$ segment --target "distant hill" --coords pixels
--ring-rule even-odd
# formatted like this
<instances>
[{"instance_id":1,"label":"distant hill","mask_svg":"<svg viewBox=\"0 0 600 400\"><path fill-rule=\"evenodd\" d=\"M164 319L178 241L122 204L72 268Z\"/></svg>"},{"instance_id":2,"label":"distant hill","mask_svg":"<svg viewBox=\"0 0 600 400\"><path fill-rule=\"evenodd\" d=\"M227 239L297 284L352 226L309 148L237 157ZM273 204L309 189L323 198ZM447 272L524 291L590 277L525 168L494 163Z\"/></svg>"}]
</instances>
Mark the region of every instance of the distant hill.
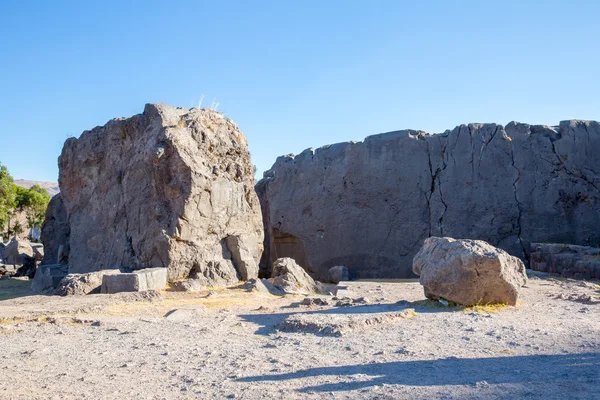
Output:
<instances>
[{"instance_id":1,"label":"distant hill","mask_svg":"<svg viewBox=\"0 0 600 400\"><path fill-rule=\"evenodd\" d=\"M14 182L17 185L25 188L29 188L34 185L37 184L46 190L51 197L59 193L59 187L57 182L45 182L33 181L29 180L15 179Z\"/></svg>"}]
</instances>

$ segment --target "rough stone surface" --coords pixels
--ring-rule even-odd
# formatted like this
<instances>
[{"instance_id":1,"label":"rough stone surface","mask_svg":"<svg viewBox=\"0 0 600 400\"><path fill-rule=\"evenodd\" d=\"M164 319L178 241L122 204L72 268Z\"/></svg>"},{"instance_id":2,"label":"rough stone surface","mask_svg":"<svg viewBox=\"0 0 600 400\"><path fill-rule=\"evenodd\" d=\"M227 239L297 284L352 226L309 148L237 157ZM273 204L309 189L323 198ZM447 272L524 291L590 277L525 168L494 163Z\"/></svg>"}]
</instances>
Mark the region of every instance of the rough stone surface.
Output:
<instances>
[{"instance_id":1,"label":"rough stone surface","mask_svg":"<svg viewBox=\"0 0 600 400\"><path fill-rule=\"evenodd\" d=\"M68 265L60 264L55 264L51 265L39 265L36 271L32 283L32 291L36 292L53 291L58 288L60 283L68 274Z\"/></svg>"},{"instance_id":2,"label":"rough stone surface","mask_svg":"<svg viewBox=\"0 0 600 400\"><path fill-rule=\"evenodd\" d=\"M600 248L565 244L531 243L530 262L530 269L537 271L560 274L565 277L583 279L588 279L593 278L600 279Z\"/></svg>"},{"instance_id":3,"label":"rough stone surface","mask_svg":"<svg viewBox=\"0 0 600 400\"><path fill-rule=\"evenodd\" d=\"M115 268L139 269L160 267L167 268L170 281L196 277L207 284L221 285L256 276L263 240L263 229L258 199L254 190L253 168L244 135L232 121L212 110L186 109L149 103L142 114L131 117L111 120L105 125L83 133L79 139L67 139L59 160L61 198L65 207L71 232L70 237L69 272L76 273Z\"/></svg>"},{"instance_id":4,"label":"rough stone surface","mask_svg":"<svg viewBox=\"0 0 600 400\"><path fill-rule=\"evenodd\" d=\"M349 280L349 274L348 269L344 266L335 266L331 268L330 268L328 272L329 274L329 281L334 283L338 283L342 281L346 281Z\"/></svg>"},{"instance_id":5,"label":"rough stone surface","mask_svg":"<svg viewBox=\"0 0 600 400\"><path fill-rule=\"evenodd\" d=\"M310 333L322 336L331 336L338 337L346 335L352 331L372 329L377 325L392 323L404 319L413 318L416 314L414 309L406 309L399 311L357 314L317 314L305 313L293 314L283 320L278 329L285 332L297 332Z\"/></svg>"},{"instance_id":6,"label":"rough stone surface","mask_svg":"<svg viewBox=\"0 0 600 400\"><path fill-rule=\"evenodd\" d=\"M42 244L37 243L33 243L31 244L33 251L33 255L35 259L36 262L40 262L43 260L44 254L44 248Z\"/></svg>"},{"instance_id":7,"label":"rough stone surface","mask_svg":"<svg viewBox=\"0 0 600 400\"><path fill-rule=\"evenodd\" d=\"M35 254L33 248L30 243L26 240L21 239L13 238L6 246L4 250L4 263L14 265L21 266L27 263L31 259L35 259Z\"/></svg>"},{"instance_id":8,"label":"rough stone surface","mask_svg":"<svg viewBox=\"0 0 600 400\"><path fill-rule=\"evenodd\" d=\"M425 296L431 299L445 299L461 305L493 304L502 303L510 305L516 305L520 288L527 282L525 267L521 260L483 241L477 240L463 240L446 237L433 237L426 239L421 249L414 258L413 265L413 272L420 276L420 282L424 288Z\"/></svg>"},{"instance_id":9,"label":"rough stone surface","mask_svg":"<svg viewBox=\"0 0 600 400\"><path fill-rule=\"evenodd\" d=\"M68 250L69 246L70 230L67 218L66 210L60 194L56 194L51 200L46 211L44 223L42 224L41 239L44 246L44 251L42 264L68 264Z\"/></svg>"},{"instance_id":10,"label":"rough stone surface","mask_svg":"<svg viewBox=\"0 0 600 400\"><path fill-rule=\"evenodd\" d=\"M37 265L36 260L36 253L30 242L25 239L14 237L6 246L4 249L4 263L13 267L15 271L13 275L17 277L26 277L33 278L35 274Z\"/></svg>"},{"instance_id":11,"label":"rough stone surface","mask_svg":"<svg viewBox=\"0 0 600 400\"><path fill-rule=\"evenodd\" d=\"M285 294L284 291L279 288L274 286L272 283L273 278L269 279L261 279L261 282L271 295L281 296Z\"/></svg>"},{"instance_id":12,"label":"rough stone surface","mask_svg":"<svg viewBox=\"0 0 600 400\"><path fill-rule=\"evenodd\" d=\"M263 210L266 249L260 266L264 274L269 274L276 258L292 257L317 279L327 279L328 269L338 264L348 267L351 278L410 278L412 260L426 237L447 236L484 240L526 261L530 242L559 242L600 247L600 156L600 123L591 121L562 121L559 126L538 126L511 122L504 127L496 124L476 124L462 125L442 134L431 135L421 131L407 130L371 136L360 142L340 143L279 158L256 187Z\"/></svg>"},{"instance_id":13,"label":"rough stone surface","mask_svg":"<svg viewBox=\"0 0 600 400\"><path fill-rule=\"evenodd\" d=\"M85 295L89 294L100 293L103 280L103 277L107 275L121 274L120 270L116 269L112 269L80 274L69 274L61 280L55 292L55 294L62 296L73 295Z\"/></svg>"},{"instance_id":14,"label":"rough stone surface","mask_svg":"<svg viewBox=\"0 0 600 400\"><path fill-rule=\"evenodd\" d=\"M280 289L285 293L290 294L306 294L306 295L315 293L326 294L330 294L330 292L319 282L314 281L306 272L303 268L296 263L292 258L280 258L274 264L272 285Z\"/></svg>"},{"instance_id":15,"label":"rough stone surface","mask_svg":"<svg viewBox=\"0 0 600 400\"><path fill-rule=\"evenodd\" d=\"M125 292L139 292L151 290L165 290L167 283L167 269L163 268L149 268L135 271L131 273L124 273L112 275L103 275L102 280L101 293L110 294Z\"/></svg>"},{"instance_id":16,"label":"rough stone surface","mask_svg":"<svg viewBox=\"0 0 600 400\"><path fill-rule=\"evenodd\" d=\"M202 290L203 288L200 280L196 279L186 279L188 280L177 281L172 283L172 290L180 292L197 292Z\"/></svg>"}]
</instances>

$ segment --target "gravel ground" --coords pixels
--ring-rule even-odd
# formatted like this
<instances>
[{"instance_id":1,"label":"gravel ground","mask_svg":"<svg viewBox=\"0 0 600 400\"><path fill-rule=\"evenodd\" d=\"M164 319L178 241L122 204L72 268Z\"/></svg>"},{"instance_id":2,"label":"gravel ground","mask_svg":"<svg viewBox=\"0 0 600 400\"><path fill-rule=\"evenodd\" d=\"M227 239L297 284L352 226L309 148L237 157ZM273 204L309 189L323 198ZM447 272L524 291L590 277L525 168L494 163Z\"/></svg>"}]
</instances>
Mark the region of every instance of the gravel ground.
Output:
<instances>
[{"instance_id":1,"label":"gravel ground","mask_svg":"<svg viewBox=\"0 0 600 400\"><path fill-rule=\"evenodd\" d=\"M600 287L596 283L533 277L523 291L518 307L478 307L470 309L448 307L425 299L419 283L351 282L343 295L353 298L367 297L370 301L337 308L330 298L328 306L301 305L301 297L281 298L234 289L188 294L166 292L142 295L92 295L81 297L25 296L25 284L11 286L12 294L0 302L0 399L92 399L267 398L284 399L517 398L600 398ZM296 331L279 330L291 322ZM335 332L326 328L331 324L337 327Z\"/></svg>"}]
</instances>

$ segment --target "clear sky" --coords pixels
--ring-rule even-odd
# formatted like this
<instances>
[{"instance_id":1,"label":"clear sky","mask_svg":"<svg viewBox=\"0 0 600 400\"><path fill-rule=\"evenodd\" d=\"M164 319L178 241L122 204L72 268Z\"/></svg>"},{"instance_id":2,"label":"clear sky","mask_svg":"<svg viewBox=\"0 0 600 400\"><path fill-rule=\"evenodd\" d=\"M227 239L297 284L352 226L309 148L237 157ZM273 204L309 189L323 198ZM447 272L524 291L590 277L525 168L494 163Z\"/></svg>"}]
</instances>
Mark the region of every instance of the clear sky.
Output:
<instances>
[{"instance_id":1,"label":"clear sky","mask_svg":"<svg viewBox=\"0 0 600 400\"><path fill-rule=\"evenodd\" d=\"M407 128L420 129L434 133L468 122L495 122L505 124L512 120L536 124L556 124L563 119L600 119L600 1L451 1L329 1L221 1L26 1L0 0L0 161L7 166L15 178L55 181L58 175L57 162L64 140L115 118L140 113L145 103L158 102L187 107L196 106L203 94L205 107L215 98L220 110L237 123L248 138L253 159L261 175L281 155L340 141L361 140L367 135Z\"/></svg>"}]
</instances>

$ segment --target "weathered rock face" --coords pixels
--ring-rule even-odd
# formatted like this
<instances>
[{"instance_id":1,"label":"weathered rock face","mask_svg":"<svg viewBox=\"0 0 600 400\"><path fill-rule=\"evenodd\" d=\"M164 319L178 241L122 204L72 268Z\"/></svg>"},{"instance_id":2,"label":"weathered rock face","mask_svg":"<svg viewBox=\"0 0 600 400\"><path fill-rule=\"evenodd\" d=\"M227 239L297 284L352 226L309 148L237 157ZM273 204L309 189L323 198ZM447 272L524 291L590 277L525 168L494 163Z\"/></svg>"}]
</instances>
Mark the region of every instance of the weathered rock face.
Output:
<instances>
[{"instance_id":1,"label":"weathered rock face","mask_svg":"<svg viewBox=\"0 0 600 400\"><path fill-rule=\"evenodd\" d=\"M425 296L432 299L446 299L462 305L491 304L502 303L516 306L520 287L526 283L527 278L523 261L481 240L461 240L445 237L432 237L426 239L423 246L413 259L413 271L420 276L420 282L424 288Z\"/></svg>"},{"instance_id":2,"label":"weathered rock face","mask_svg":"<svg viewBox=\"0 0 600 400\"><path fill-rule=\"evenodd\" d=\"M47 208L44 222L42 226L41 239L44 245L44 252L42 264L64 264L68 263L68 253L70 232L70 228L67 219L66 211L60 193L52 198ZM61 260L59 258L59 249L63 248Z\"/></svg>"},{"instance_id":3,"label":"weathered rock face","mask_svg":"<svg viewBox=\"0 0 600 400\"><path fill-rule=\"evenodd\" d=\"M273 278L270 283L285 293L292 294L311 294L315 293L326 294L331 294L324 285L319 282L315 282L306 272L303 268L296 263L292 258L280 258L274 263Z\"/></svg>"},{"instance_id":4,"label":"weathered rock face","mask_svg":"<svg viewBox=\"0 0 600 400\"><path fill-rule=\"evenodd\" d=\"M399 131L367 137L363 142L341 143L279 158L256 187L263 209L266 248L261 265L264 274L269 275L274 261L280 257L291 257L318 279L326 279L329 268L338 265L348 266L350 278L400 278L412 276L411 262L426 237L447 236L484 240L526 260L530 242L561 242L588 245L600 244L600 143L600 123L585 121L563 121L556 127L510 123L505 127L494 124L475 124L463 125L439 135L432 135L419 131Z\"/></svg>"},{"instance_id":5,"label":"weathered rock face","mask_svg":"<svg viewBox=\"0 0 600 400\"><path fill-rule=\"evenodd\" d=\"M349 280L349 274L348 269L344 266L335 266L331 268L330 268L328 272L329 274L329 279L331 282L338 283L342 281L346 281Z\"/></svg>"},{"instance_id":6,"label":"weathered rock face","mask_svg":"<svg viewBox=\"0 0 600 400\"><path fill-rule=\"evenodd\" d=\"M600 248L565 244L531 243L530 264L531 269L537 271L560 274L565 277L583 279L589 279L593 278L600 279Z\"/></svg>"},{"instance_id":7,"label":"weathered rock face","mask_svg":"<svg viewBox=\"0 0 600 400\"><path fill-rule=\"evenodd\" d=\"M19 239L15 237L7 244L4 250L4 263L17 266L21 266L25 264L30 260L35 261L35 253L32 246L28 241L23 239Z\"/></svg>"},{"instance_id":8,"label":"weathered rock face","mask_svg":"<svg viewBox=\"0 0 600 400\"><path fill-rule=\"evenodd\" d=\"M32 283L32 292L43 292L45 291L54 292L58 287L62 281L68 274L68 265L55 264L53 265L39 265L36 271Z\"/></svg>"},{"instance_id":9,"label":"weathered rock face","mask_svg":"<svg viewBox=\"0 0 600 400\"><path fill-rule=\"evenodd\" d=\"M138 270L131 273L111 274L107 274L102 277L101 293L107 294L111 294L123 292L141 292L151 290L164 290L167 284L167 268L147 268L149 269Z\"/></svg>"},{"instance_id":10,"label":"weathered rock face","mask_svg":"<svg viewBox=\"0 0 600 400\"><path fill-rule=\"evenodd\" d=\"M254 189L253 169L245 138L236 125L221 114L210 110L186 109L157 105L147 105L143 113L127 119L115 119L105 125L83 133L79 139L67 139L59 159L61 198L64 204L70 230L69 273L76 273L118 268L136 269L156 267L168 268L169 279L198 278L209 284L222 284L258 276L258 259L262 251L263 229L258 201Z\"/></svg>"},{"instance_id":11,"label":"weathered rock face","mask_svg":"<svg viewBox=\"0 0 600 400\"><path fill-rule=\"evenodd\" d=\"M77 274L77 273L66 275L59 283L55 291L55 294L63 296L74 295L79 295L96 294L101 292L104 275L112 275L121 274L121 271L117 269L110 269L94 272Z\"/></svg>"}]
</instances>

